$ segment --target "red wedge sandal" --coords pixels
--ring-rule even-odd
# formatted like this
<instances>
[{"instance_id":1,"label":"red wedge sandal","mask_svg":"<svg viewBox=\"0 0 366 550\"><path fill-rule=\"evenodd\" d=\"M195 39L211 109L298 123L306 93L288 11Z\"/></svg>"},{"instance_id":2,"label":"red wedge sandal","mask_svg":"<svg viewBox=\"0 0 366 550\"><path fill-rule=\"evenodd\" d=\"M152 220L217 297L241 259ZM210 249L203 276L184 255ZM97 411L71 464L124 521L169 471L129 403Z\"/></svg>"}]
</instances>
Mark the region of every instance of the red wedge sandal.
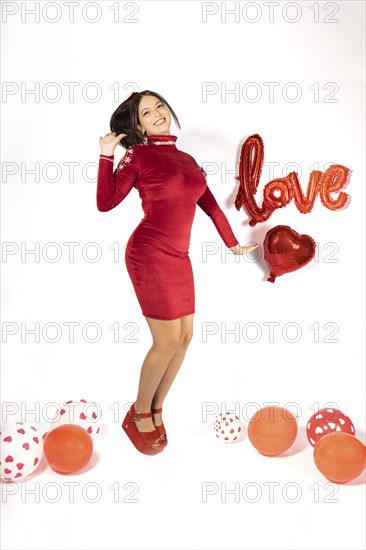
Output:
<instances>
[{"instance_id":1,"label":"red wedge sandal","mask_svg":"<svg viewBox=\"0 0 366 550\"><path fill-rule=\"evenodd\" d=\"M160 437L163 447L165 447L168 443L168 441L165 428L163 422L161 425L157 425L155 426L158 433L159 433ZM162 407L157 409L152 409L151 413L156 414L162 413Z\"/></svg>"},{"instance_id":2,"label":"red wedge sandal","mask_svg":"<svg viewBox=\"0 0 366 550\"><path fill-rule=\"evenodd\" d=\"M151 417L153 412L141 413L135 409L135 403L133 403L128 411L122 424L123 429L133 444L141 453L149 455L156 455L163 451L164 448L163 441L157 429L147 432L140 432L137 428L135 422L143 418Z\"/></svg>"}]
</instances>

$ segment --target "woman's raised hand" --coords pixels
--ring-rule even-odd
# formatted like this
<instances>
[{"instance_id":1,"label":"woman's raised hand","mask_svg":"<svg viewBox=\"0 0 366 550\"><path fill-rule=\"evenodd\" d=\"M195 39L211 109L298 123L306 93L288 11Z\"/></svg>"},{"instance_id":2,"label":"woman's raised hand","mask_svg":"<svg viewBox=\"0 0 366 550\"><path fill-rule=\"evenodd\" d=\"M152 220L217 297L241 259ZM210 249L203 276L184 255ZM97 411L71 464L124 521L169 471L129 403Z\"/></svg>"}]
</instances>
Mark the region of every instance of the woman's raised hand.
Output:
<instances>
[{"instance_id":1,"label":"woman's raised hand","mask_svg":"<svg viewBox=\"0 0 366 550\"><path fill-rule=\"evenodd\" d=\"M241 255L247 254L248 253L254 250L260 246L259 244L252 245L246 246L242 246L239 244L238 244L233 247L230 247L230 248L234 254Z\"/></svg>"},{"instance_id":2,"label":"woman's raised hand","mask_svg":"<svg viewBox=\"0 0 366 550\"><path fill-rule=\"evenodd\" d=\"M118 135L117 136L115 132L111 132L102 137L99 138L99 142L101 149L101 154L107 155L109 156L114 154L114 150L115 148L123 137L127 136L127 134L122 133Z\"/></svg>"}]
</instances>

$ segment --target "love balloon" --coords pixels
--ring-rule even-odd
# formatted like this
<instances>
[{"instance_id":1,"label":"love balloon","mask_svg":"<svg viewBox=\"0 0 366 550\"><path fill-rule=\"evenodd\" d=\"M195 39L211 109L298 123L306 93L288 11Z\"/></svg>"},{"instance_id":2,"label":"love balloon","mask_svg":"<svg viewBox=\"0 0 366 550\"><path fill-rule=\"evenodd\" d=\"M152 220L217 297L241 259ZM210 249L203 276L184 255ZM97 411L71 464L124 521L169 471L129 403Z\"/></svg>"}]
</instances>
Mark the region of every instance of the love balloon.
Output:
<instances>
[{"instance_id":1,"label":"love balloon","mask_svg":"<svg viewBox=\"0 0 366 550\"><path fill-rule=\"evenodd\" d=\"M263 140L257 133L247 138L242 146L239 167L239 174L236 178L240 183L238 192L235 201L235 206L238 211L244 205L251 218L248 225L253 226L268 219L275 209L284 207L293 199L300 213L308 213L312 210L316 196L318 192L322 203L329 210L338 210L345 206L349 197L347 193L341 191L337 198L333 199L331 193L337 192L345 185L350 169L341 165L332 165L324 172L316 170L311 172L306 197L303 193L296 172L291 172L285 177L272 180L265 185L263 193L263 203L261 207L257 205L254 195L256 194L261 174L264 158L264 149Z\"/></svg>"}]
</instances>

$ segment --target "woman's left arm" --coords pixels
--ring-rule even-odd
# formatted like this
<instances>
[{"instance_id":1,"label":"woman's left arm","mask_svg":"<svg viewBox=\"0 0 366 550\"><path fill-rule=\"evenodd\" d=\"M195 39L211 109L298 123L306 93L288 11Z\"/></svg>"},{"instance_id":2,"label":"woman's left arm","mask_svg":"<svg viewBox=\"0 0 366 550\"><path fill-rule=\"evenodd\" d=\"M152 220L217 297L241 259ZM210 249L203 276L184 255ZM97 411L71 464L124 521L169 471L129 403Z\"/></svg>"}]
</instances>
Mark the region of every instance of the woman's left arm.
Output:
<instances>
[{"instance_id":1,"label":"woman's left arm","mask_svg":"<svg viewBox=\"0 0 366 550\"><path fill-rule=\"evenodd\" d=\"M219 206L207 184L206 190L198 200L197 205L210 217L216 228L220 236L228 248L235 248L239 243L233 232L231 227L224 213Z\"/></svg>"},{"instance_id":2,"label":"woman's left arm","mask_svg":"<svg viewBox=\"0 0 366 550\"><path fill-rule=\"evenodd\" d=\"M222 239L228 248L230 248L234 254L245 254L255 249L259 246L258 244L246 246L241 246L236 238L228 221L224 213L219 206L207 184L206 190L196 204L210 217ZM199 167L202 172L204 173L203 169Z\"/></svg>"}]
</instances>

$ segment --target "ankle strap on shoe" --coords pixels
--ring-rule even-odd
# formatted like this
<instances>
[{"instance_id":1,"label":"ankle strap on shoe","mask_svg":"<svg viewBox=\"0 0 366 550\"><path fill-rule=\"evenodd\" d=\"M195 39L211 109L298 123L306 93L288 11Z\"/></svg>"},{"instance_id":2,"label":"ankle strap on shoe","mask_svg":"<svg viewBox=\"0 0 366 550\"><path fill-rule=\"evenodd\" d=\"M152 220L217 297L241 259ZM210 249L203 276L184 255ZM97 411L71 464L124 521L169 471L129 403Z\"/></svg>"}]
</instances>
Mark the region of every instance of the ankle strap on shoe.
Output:
<instances>
[{"instance_id":1,"label":"ankle strap on shoe","mask_svg":"<svg viewBox=\"0 0 366 550\"><path fill-rule=\"evenodd\" d=\"M157 414L161 413L162 411L162 407L157 409L152 409L152 411L150 412Z\"/></svg>"},{"instance_id":2,"label":"ankle strap on shoe","mask_svg":"<svg viewBox=\"0 0 366 550\"><path fill-rule=\"evenodd\" d=\"M129 414L133 420L140 420L140 418L147 418L152 416L152 412L145 412L145 413L137 411L135 408L134 403L130 408L128 412L129 412Z\"/></svg>"}]
</instances>

